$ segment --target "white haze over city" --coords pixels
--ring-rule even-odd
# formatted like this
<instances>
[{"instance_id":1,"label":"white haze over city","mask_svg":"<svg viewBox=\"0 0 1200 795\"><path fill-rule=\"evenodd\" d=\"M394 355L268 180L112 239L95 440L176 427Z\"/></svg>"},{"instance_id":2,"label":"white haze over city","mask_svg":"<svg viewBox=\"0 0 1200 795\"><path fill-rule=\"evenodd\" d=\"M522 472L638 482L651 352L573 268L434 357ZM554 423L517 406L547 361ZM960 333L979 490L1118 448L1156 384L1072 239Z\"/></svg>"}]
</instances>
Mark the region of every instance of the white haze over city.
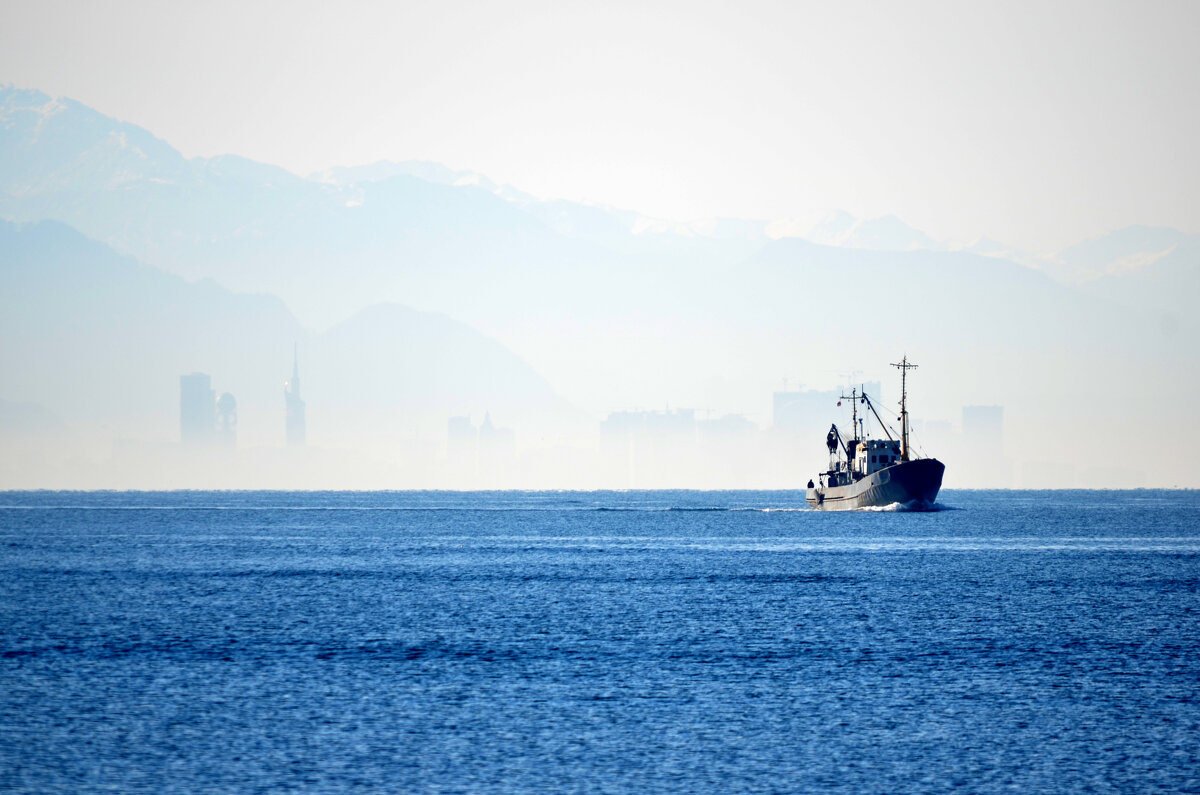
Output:
<instances>
[{"instance_id":1,"label":"white haze over city","mask_svg":"<svg viewBox=\"0 0 1200 795\"><path fill-rule=\"evenodd\" d=\"M799 487L824 464L824 430L850 422L841 391L866 382L894 406L901 355L919 363L909 383L918 442L947 464L946 487L1200 487L1200 427L1189 409L1200 383L1200 325L1191 306L1200 291L1199 12L1193 3L804 4L800 3L85 4L49 2L0 6L0 332L0 487L464 488ZM196 450L180 443L180 375L202 371L237 400L236 444ZM283 389L296 347L307 415L307 445L285 447Z\"/></svg>"}]
</instances>

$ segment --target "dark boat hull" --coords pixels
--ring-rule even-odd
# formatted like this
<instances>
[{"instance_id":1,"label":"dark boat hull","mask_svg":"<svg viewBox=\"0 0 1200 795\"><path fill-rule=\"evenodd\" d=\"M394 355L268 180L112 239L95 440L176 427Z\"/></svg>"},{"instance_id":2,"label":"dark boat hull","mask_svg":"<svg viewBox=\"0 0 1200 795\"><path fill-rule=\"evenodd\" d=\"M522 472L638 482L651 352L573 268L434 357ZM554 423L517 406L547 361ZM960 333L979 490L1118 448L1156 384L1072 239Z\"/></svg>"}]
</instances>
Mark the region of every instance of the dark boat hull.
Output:
<instances>
[{"instance_id":1,"label":"dark boat hull","mask_svg":"<svg viewBox=\"0 0 1200 795\"><path fill-rule=\"evenodd\" d=\"M806 500L812 507L823 510L850 510L869 507L879 507L899 503L918 508L932 508L940 489L945 466L935 459L918 459L893 465L866 476L850 485L807 489Z\"/></svg>"}]
</instances>

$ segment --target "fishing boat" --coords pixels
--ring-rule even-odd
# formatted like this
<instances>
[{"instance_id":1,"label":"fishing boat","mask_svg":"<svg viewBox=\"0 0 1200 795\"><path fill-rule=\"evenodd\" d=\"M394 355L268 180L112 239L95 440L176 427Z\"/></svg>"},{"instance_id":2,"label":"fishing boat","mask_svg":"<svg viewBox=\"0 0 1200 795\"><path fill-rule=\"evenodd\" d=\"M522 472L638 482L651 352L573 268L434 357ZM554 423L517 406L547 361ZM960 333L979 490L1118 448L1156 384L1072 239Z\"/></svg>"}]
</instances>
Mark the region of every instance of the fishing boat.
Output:
<instances>
[{"instance_id":1,"label":"fishing boat","mask_svg":"<svg viewBox=\"0 0 1200 795\"><path fill-rule=\"evenodd\" d=\"M806 501L812 507L822 510L849 510L898 504L915 509L932 509L940 489L945 467L940 460L916 456L910 448L906 385L907 371L917 368L905 356L900 363L893 363L901 372L900 433L897 439L882 420L871 397L859 388L853 388L850 395L841 395L842 400L851 399L853 431L848 438L833 424L825 439L829 454L829 469L808 482ZM875 417L886 438L882 439L867 438L858 419L859 405L865 405Z\"/></svg>"}]
</instances>

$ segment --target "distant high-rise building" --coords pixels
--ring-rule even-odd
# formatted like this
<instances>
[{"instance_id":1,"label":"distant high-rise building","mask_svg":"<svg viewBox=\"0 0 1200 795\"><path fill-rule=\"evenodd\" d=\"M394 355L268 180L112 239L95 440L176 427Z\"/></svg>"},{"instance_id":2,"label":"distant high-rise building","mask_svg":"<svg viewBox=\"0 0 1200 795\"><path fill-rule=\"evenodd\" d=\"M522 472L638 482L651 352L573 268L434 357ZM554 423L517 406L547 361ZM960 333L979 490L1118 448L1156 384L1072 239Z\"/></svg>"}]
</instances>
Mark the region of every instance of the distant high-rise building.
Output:
<instances>
[{"instance_id":1,"label":"distant high-rise building","mask_svg":"<svg viewBox=\"0 0 1200 795\"><path fill-rule=\"evenodd\" d=\"M962 411L962 428L964 440L978 448L980 453L998 456L1003 452L1003 406L963 406Z\"/></svg>"},{"instance_id":2,"label":"distant high-rise building","mask_svg":"<svg viewBox=\"0 0 1200 795\"><path fill-rule=\"evenodd\" d=\"M285 382L284 391L286 410L286 440L288 446L304 446L306 441L306 429L305 404L300 395L300 380L298 370L298 349L294 349L293 373L291 379Z\"/></svg>"},{"instance_id":3,"label":"distant high-rise building","mask_svg":"<svg viewBox=\"0 0 1200 795\"><path fill-rule=\"evenodd\" d=\"M675 485L681 458L689 460L694 455L697 438L697 426L694 409L672 409L663 411L628 411L611 413L600 425L601 444L607 447L615 465L624 471L624 480L631 487L659 486L668 483Z\"/></svg>"},{"instance_id":4,"label":"distant high-rise building","mask_svg":"<svg viewBox=\"0 0 1200 795\"><path fill-rule=\"evenodd\" d=\"M478 432L468 416L451 417L447 424L447 457L453 468L474 476L477 462L478 442Z\"/></svg>"},{"instance_id":5,"label":"distant high-rise building","mask_svg":"<svg viewBox=\"0 0 1200 795\"><path fill-rule=\"evenodd\" d=\"M1011 463L1004 455L1004 411L1002 406L963 406L960 462L954 470L955 483L973 487L1004 488L1010 485Z\"/></svg>"},{"instance_id":6,"label":"distant high-rise building","mask_svg":"<svg viewBox=\"0 0 1200 795\"><path fill-rule=\"evenodd\" d=\"M634 439L642 441L681 441L694 440L696 431L695 411L691 409L669 409L665 411L627 411L611 413L600 425L601 436L607 438Z\"/></svg>"},{"instance_id":7,"label":"distant high-rise building","mask_svg":"<svg viewBox=\"0 0 1200 795\"><path fill-rule=\"evenodd\" d=\"M216 426L216 402L209 375L201 373L180 376L180 418L181 440L186 445L206 445L214 442Z\"/></svg>"},{"instance_id":8,"label":"distant high-rise building","mask_svg":"<svg viewBox=\"0 0 1200 795\"><path fill-rule=\"evenodd\" d=\"M237 422L237 405L234 397L231 393L225 392L216 400L216 414L217 418L216 433L217 441L223 446L232 448L236 446Z\"/></svg>"},{"instance_id":9,"label":"distant high-rise building","mask_svg":"<svg viewBox=\"0 0 1200 795\"><path fill-rule=\"evenodd\" d=\"M485 474L493 475L498 472L510 470L516 456L515 434L512 429L496 427L491 420L490 413L485 413L484 420L478 432L479 465Z\"/></svg>"},{"instance_id":10,"label":"distant high-rise building","mask_svg":"<svg viewBox=\"0 0 1200 795\"><path fill-rule=\"evenodd\" d=\"M700 438L707 442L724 441L750 437L758 432L757 426L743 415L737 414L728 414L715 419L708 419L697 423Z\"/></svg>"},{"instance_id":11,"label":"distant high-rise building","mask_svg":"<svg viewBox=\"0 0 1200 795\"><path fill-rule=\"evenodd\" d=\"M798 390L773 392L773 427L776 432L801 435L823 436L831 423L846 425L847 435L853 435L853 429L849 428L849 412L840 410L842 395L849 395L849 387L838 390ZM867 382L856 385L861 387L883 411L880 382ZM864 405L860 405L860 414L865 420L868 411ZM845 408L850 407L847 401Z\"/></svg>"}]
</instances>

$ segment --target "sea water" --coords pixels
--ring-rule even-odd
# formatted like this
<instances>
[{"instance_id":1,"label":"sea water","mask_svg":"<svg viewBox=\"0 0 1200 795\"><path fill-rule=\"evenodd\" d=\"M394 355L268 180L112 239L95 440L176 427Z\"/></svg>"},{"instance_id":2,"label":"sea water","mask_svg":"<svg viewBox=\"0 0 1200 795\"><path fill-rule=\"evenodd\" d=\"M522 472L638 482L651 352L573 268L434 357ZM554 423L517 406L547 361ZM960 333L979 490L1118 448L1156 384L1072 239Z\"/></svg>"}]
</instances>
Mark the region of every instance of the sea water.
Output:
<instances>
[{"instance_id":1,"label":"sea water","mask_svg":"<svg viewBox=\"0 0 1200 795\"><path fill-rule=\"evenodd\" d=\"M714 792L1175 792L1200 790L1200 495L1195 492L943 492L940 511L807 511L799 492L455 493L0 493L0 790L92 792Z\"/></svg>"}]
</instances>

